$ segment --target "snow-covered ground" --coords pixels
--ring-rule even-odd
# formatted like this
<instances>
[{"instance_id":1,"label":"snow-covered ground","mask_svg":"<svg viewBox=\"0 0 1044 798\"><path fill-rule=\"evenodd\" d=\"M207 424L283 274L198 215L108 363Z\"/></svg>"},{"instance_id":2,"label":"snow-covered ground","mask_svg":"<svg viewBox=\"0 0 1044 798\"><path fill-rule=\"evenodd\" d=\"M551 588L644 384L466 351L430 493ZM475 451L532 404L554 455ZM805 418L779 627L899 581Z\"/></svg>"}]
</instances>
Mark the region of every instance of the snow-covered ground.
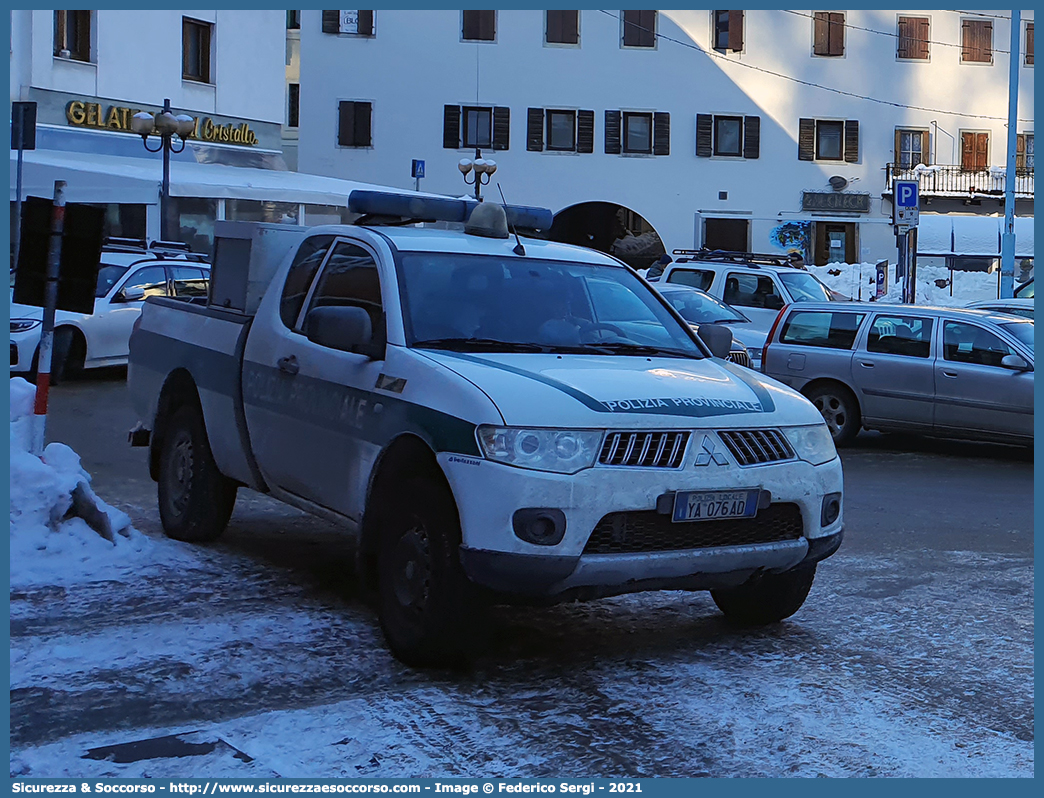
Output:
<instances>
[{"instance_id":1,"label":"snow-covered ground","mask_svg":"<svg viewBox=\"0 0 1044 798\"><path fill-rule=\"evenodd\" d=\"M917 266L916 304L959 307L975 301L996 299L998 295L998 278L997 273L952 271L943 267L922 263ZM809 266L808 270L830 288L853 299L861 298L865 301L876 294L876 264L867 262L854 264L833 262L823 266ZM901 302L901 286L895 279L895 264L889 264L888 292L880 301L892 303ZM952 296L949 282L952 276Z\"/></svg>"}]
</instances>

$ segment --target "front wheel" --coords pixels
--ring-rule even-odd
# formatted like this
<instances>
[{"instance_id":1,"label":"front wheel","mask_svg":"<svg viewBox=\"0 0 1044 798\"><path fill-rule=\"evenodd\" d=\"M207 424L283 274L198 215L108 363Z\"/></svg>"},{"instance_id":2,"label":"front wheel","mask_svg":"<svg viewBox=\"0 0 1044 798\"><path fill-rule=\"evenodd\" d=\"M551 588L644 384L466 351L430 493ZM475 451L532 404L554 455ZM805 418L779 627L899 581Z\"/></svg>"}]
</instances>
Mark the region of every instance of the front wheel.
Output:
<instances>
[{"instance_id":1,"label":"front wheel","mask_svg":"<svg viewBox=\"0 0 1044 798\"><path fill-rule=\"evenodd\" d=\"M712 598L728 621L738 626L760 626L778 622L796 613L808 596L816 573L816 563L776 574L765 574L751 582L732 588L711 591Z\"/></svg>"},{"instance_id":2,"label":"front wheel","mask_svg":"<svg viewBox=\"0 0 1044 798\"><path fill-rule=\"evenodd\" d=\"M854 440L861 428L861 417L857 402L853 394L845 387L836 384L820 385L808 393L807 397L820 412L829 429L836 446L845 446Z\"/></svg>"},{"instance_id":3,"label":"front wheel","mask_svg":"<svg viewBox=\"0 0 1044 798\"><path fill-rule=\"evenodd\" d=\"M468 584L459 559L460 527L457 512L447 489L424 479L411 479L404 483L393 507L389 507L382 526L379 555L379 616L383 632L393 654L407 665L423 667L458 665L464 660L464 643L471 613L468 598Z\"/></svg>"},{"instance_id":4,"label":"front wheel","mask_svg":"<svg viewBox=\"0 0 1044 798\"><path fill-rule=\"evenodd\" d=\"M158 488L159 512L165 534L174 539L187 542L208 542L217 538L225 529L232 513L237 491L236 483L221 474L214 461L208 442L201 411L193 405L183 405L172 416L163 435L160 454Z\"/></svg>"}]
</instances>

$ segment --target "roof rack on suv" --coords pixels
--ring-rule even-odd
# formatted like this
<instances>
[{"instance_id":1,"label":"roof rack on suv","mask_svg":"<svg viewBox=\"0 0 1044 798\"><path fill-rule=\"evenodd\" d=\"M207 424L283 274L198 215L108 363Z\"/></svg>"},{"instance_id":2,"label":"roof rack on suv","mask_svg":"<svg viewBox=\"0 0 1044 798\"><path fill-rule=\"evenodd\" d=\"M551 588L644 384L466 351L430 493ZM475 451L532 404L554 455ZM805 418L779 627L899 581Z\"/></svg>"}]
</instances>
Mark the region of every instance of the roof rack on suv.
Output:
<instances>
[{"instance_id":1,"label":"roof rack on suv","mask_svg":"<svg viewBox=\"0 0 1044 798\"><path fill-rule=\"evenodd\" d=\"M684 256L677 259L677 262L689 262L695 260L701 260L743 264L757 269L762 265L780 267L797 268L788 262L788 256L781 254L767 254L736 251L714 250L704 248L699 250L674 249L672 254Z\"/></svg>"},{"instance_id":2,"label":"roof rack on suv","mask_svg":"<svg viewBox=\"0 0 1044 798\"><path fill-rule=\"evenodd\" d=\"M177 241L156 241L148 242L144 239L140 239L125 237L106 237L103 241L103 250L109 252L123 252L139 254L157 259L172 257L207 263L209 259L205 253L198 253L192 252L188 244Z\"/></svg>"}]
</instances>

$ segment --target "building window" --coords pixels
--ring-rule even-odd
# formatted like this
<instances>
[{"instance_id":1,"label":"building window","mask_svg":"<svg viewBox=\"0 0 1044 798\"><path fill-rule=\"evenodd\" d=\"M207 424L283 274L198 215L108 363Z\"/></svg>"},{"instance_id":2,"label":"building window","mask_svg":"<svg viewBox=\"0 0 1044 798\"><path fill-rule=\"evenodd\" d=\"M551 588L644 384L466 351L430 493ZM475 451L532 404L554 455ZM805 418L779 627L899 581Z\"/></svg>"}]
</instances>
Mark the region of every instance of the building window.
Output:
<instances>
[{"instance_id":1,"label":"building window","mask_svg":"<svg viewBox=\"0 0 1044 798\"><path fill-rule=\"evenodd\" d=\"M288 10L286 13L286 26L288 30L300 30L301 26L301 10Z\"/></svg>"},{"instance_id":2,"label":"building window","mask_svg":"<svg viewBox=\"0 0 1044 798\"><path fill-rule=\"evenodd\" d=\"M703 246L709 249L737 252L745 252L749 250L749 220L740 218L705 218L703 233ZM711 279L705 283L709 287ZM698 285L703 290L707 290L703 286Z\"/></svg>"},{"instance_id":3,"label":"building window","mask_svg":"<svg viewBox=\"0 0 1044 798\"><path fill-rule=\"evenodd\" d=\"M323 10L322 15L322 32L332 34L343 34L361 36L375 36L374 10Z\"/></svg>"},{"instance_id":4,"label":"building window","mask_svg":"<svg viewBox=\"0 0 1044 798\"><path fill-rule=\"evenodd\" d=\"M929 152L929 132L925 130L913 130L897 129L895 136L895 150L896 164L903 169L910 169L920 164L928 165L930 161Z\"/></svg>"},{"instance_id":5,"label":"building window","mask_svg":"<svg viewBox=\"0 0 1044 798\"><path fill-rule=\"evenodd\" d=\"M638 10L628 11L624 10L623 15L623 46L630 47L655 48L656 44L656 34L657 14L656 10Z\"/></svg>"},{"instance_id":6,"label":"building window","mask_svg":"<svg viewBox=\"0 0 1044 798\"><path fill-rule=\"evenodd\" d=\"M632 153L641 154L670 155L670 114L666 112L632 112L613 110L606 110L605 115L605 152L609 154Z\"/></svg>"},{"instance_id":7,"label":"building window","mask_svg":"<svg viewBox=\"0 0 1044 798\"><path fill-rule=\"evenodd\" d=\"M579 44L579 10L546 10L545 43L575 45Z\"/></svg>"},{"instance_id":8,"label":"building window","mask_svg":"<svg viewBox=\"0 0 1044 798\"><path fill-rule=\"evenodd\" d=\"M464 10L462 14L462 39L469 41L496 41L496 11L492 10L485 11L479 10Z\"/></svg>"},{"instance_id":9,"label":"building window","mask_svg":"<svg viewBox=\"0 0 1044 798\"><path fill-rule=\"evenodd\" d=\"M845 16L843 12L814 12L814 54L818 56L844 56L844 48Z\"/></svg>"},{"instance_id":10,"label":"building window","mask_svg":"<svg viewBox=\"0 0 1044 798\"><path fill-rule=\"evenodd\" d=\"M88 62L91 58L91 11L54 11L54 56Z\"/></svg>"},{"instance_id":11,"label":"building window","mask_svg":"<svg viewBox=\"0 0 1044 798\"><path fill-rule=\"evenodd\" d=\"M713 11L714 39L714 49L721 51L730 50L736 52L743 51L743 28L744 12L735 10Z\"/></svg>"},{"instance_id":12,"label":"building window","mask_svg":"<svg viewBox=\"0 0 1044 798\"><path fill-rule=\"evenodd\" d=\"M989 132L961 131L961 138L962 151L961 158L961 168L965 171L985 171L989 163Z\"/></svg>"},{"instance_id":13,"label":"building window","mask_svg":"<svg viewBox=\"0 0 1044 798\"><path fill-rule=\"evenodd\" d=\"M858 162L859 140L859 124L857 120L820 120L802 117L799 121L798 146L798 160L821 160Z\"/></svg>"},{"instance_id":14,"label":"building window","mask_svg":"<svg viewBox=\"0 0 1044 798\"><path fill-rule=\"evenodd\" d=\"M929 59L929 42L930 20L926 17L899 16L898 21L898 38L897 59L925 60Z\"/></svg>"},{"instance_id":15,"label":"building window","mask_svg":"<svg viewBox=\"0 0 1044 798\"><path fill-rule=\"evenodd\" d=\"M206 83L212 83L211 70L211 57L212 25L204 22L183 18L183 79Z\"/></svg>"},{"instance_id":16,"label":"building window","mask_svg":"<svg viewBox=\"0 0 1044 798\"><path fill-rule=\"evenodd\" d=\"M507 150L509 146L510 118L510 109L505 107L467 106L445 105L444 110L444 147L452 149L469 148L491 148L495 150Z\"/></svg>"},{"instance_id":17,"label":"building window","mask_svg":"<svg viewBox=\"0 0 1044 798\"><path fill-rule=\"evenodd\" d=\"M287 126L290 128L297 128L299 125L299 83L290 83L288 86L288 93Z\"/></svg>"},{"instance_id":18,"label":"building window","mask_svg":"<svg viewBox=\"0 0 1044 798\"><path fill-rule=\"evenodd\" d=\"M992 41L992 21L980 19L962 19L962 50L961 61L968 63L982 63L991 64L993 60Z\"/></svg>"},{"instance_id":19,"label":"building window","mask_svg":"<svg viewBox=\"0 0 1044 798\"><path fill-rule=\"evenodd\" d=\"M592 153L594 149L594 112L590 110L572 110L529 108L527 119L527 151L566 151L582 153Z\"/></svg>"},{"instance_id":20,"label":"building window","mask_svg":"<svg viewBox=\"0 0 1044 798\"><path fill-rule=\"evenodd\" d=\"M652 153L652 113L643 113L623 112L623 153Z\"/></svg>"},{"instance_id":21,"label":"building window","mask_svg":"<svg viewBox=\"0 0 1044 798\"><path fill-rule=\"evenodd\" d=\"M701 157L723 156L753 159L760 158L760 116L746 116L696 114L696 156Z\"/></svg>"},{"instance_id":22,"label":"building window","mask_svg":"<svg viewBox=\"0 0 1044 798\"><path fill-rule=\"evenodd\" d=\"M1031 67L1034 63L1034 22L1028 22L1026 26L1025 53L1025 64Z\"/></svg>"},{"instance_id":23,"label":"building window","mask_svg":"<svg viewBox=\"0 0 1044 798\"><path fill-rule=\"evenodd\" d=\"M742 130L743 122L742 117L714 116L713 153L717 156L731 156L738 157L742 155Z\"/></svg>"},{"instance_id":24,"label":"building window","mask_svg":"<svg viewBox=\"0 0 1044 798\"><path fill-rule=\"evenodd\" d=\"M546 114L546 133L547 149L551 151L576 151L576 111L548 110Z\"/></svg>"},{"instance_id":25,"label":"building window","mask_svg":"<svg viewBox=\"0 0 1044 798\"><path fill-rule=\"evenodd\" d=\"M339 101L338 145L344 147L372 147L371 125L372 117L372 103L355 101Z\"/></svg>"},{"instance_id":26,"label":"building window","mask_svg":"<svg viewBox=\"0 0 1044 798\"><path fill-rule=\"evenodd\" d=\"M1019 171L1032 173L1034 168L1034 133L1017 134L1016 161L1016 170Z\"/></svg>"}]
</instances>

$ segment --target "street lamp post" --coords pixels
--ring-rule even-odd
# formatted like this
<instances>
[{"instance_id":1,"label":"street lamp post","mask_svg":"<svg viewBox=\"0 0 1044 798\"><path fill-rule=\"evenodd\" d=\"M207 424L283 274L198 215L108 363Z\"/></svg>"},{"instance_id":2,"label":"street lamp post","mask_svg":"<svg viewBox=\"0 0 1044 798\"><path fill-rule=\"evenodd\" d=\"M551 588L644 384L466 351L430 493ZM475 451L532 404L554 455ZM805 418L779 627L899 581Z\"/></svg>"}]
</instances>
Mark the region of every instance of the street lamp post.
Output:
<instances>
[{"instance_id":1,"label":"street lamp post","mask_svg":"<svg viewBox=\"0 0 1044 798\"><path fill-rule=\"evenodd\" d=\"M151 152L162 152L162 178L160 200L160 237L164 240L172 240L170 225L169 188L170 152L179 153L184 150L187 137L193 132L195 121L191 116L181 114L176 116L172 113L169 99L165 99L162 111L154 115L146 112L139 112L132 117L131 124L132 131L140 135L146 149ZM149 147L148 136L154 132L160 136L160 144L155 148ZM174 136L177 136L180 146L175 146Z\"/></svg>"},{"instance_id":2,"label":"street lamp post","mask_svg":"<svg viewBox=\"0 0 1044 798\"><path fill-rule=\"evenodd\" d=\"M482 185L488 185L493 174L497 169L497 164L492 159L482 159L481 149L476 148L475 159L461 159L457 165L466 184L475 186L475 197L477 202L482 202L480 191ZM472 180L468 180L468 175L473 172L474 176Z\"/></svg>"}]
</instances>

